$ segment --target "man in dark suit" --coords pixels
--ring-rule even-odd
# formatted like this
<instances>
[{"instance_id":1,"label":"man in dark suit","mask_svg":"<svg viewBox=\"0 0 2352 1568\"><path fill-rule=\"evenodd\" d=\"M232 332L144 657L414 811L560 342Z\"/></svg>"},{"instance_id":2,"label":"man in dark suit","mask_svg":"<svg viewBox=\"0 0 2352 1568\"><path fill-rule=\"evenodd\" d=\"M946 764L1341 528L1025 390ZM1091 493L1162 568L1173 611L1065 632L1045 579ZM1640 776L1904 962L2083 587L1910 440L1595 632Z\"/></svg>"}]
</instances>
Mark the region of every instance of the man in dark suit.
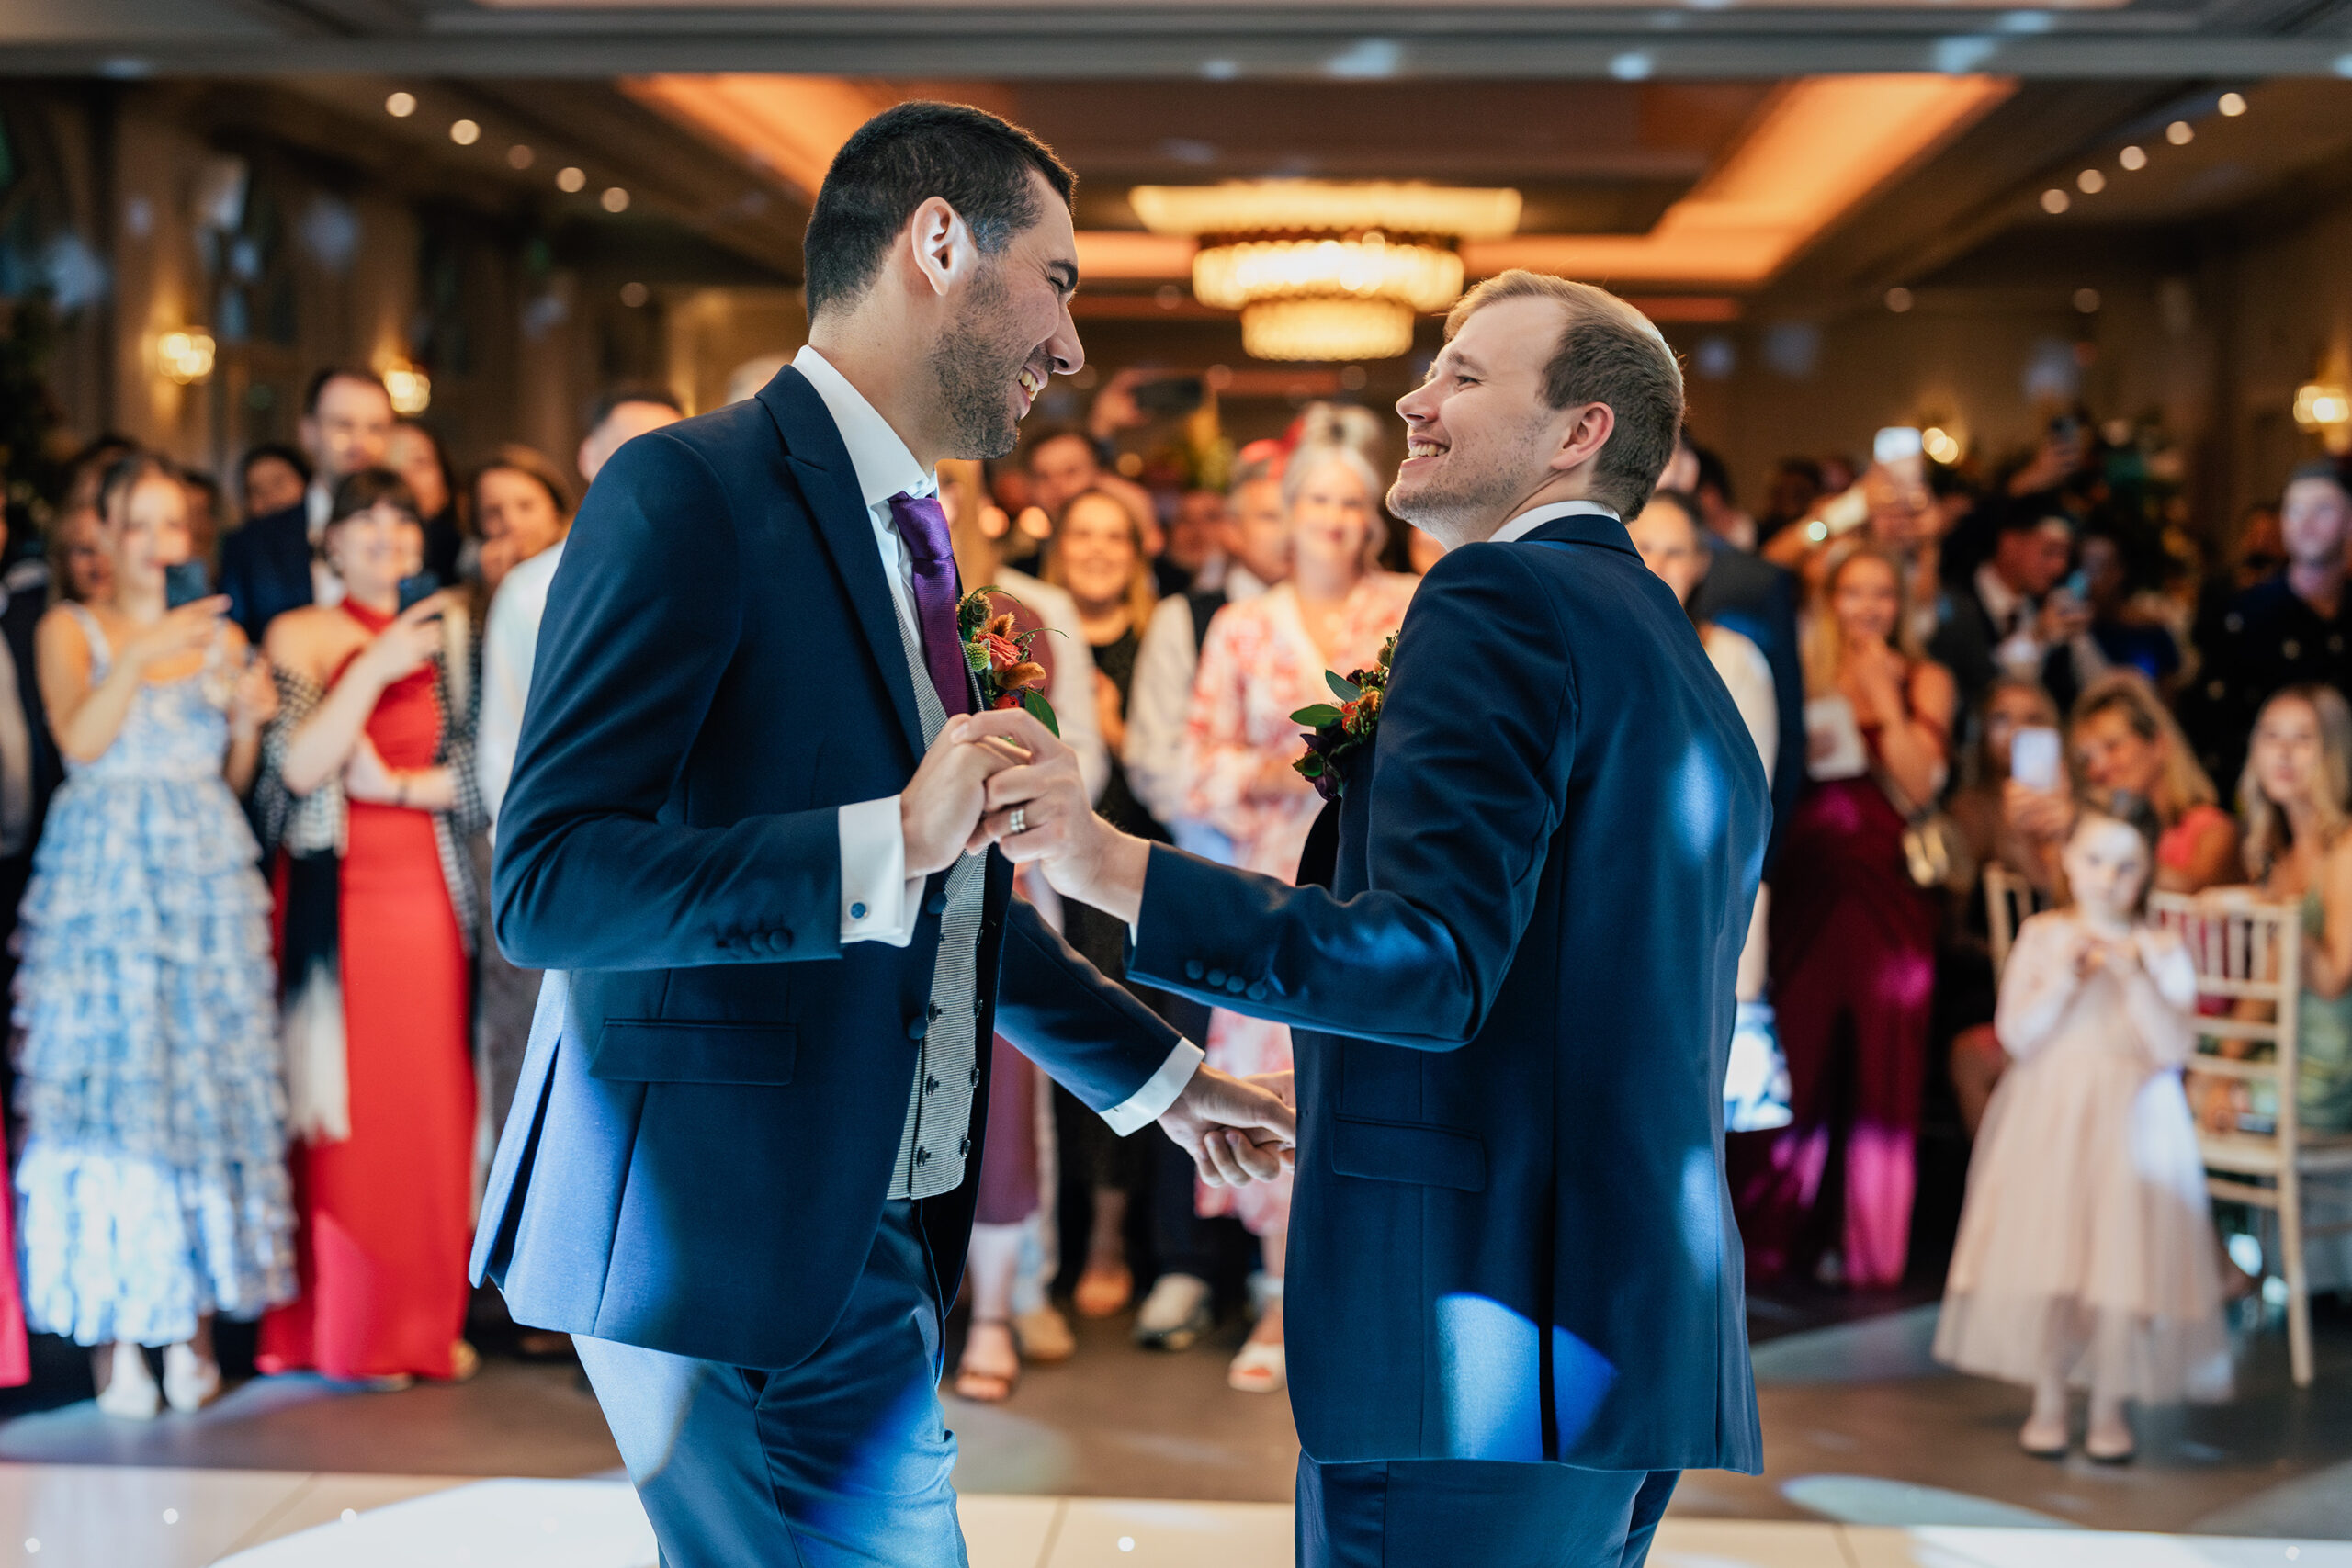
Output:
<instances>
[{"instance_id":1,"label":"man in dark suit","mask_svg":"<svg viewBox=\"0 0 2352 1568\"><path fill-rule=\"evenodd\" d=\"M1302 1445L1297 1538L1305 1565L1478 1563L1483 1568L1623 1568L1639 1562L1682 1468L1760 1468L1737 1236L1723 1169L1723 1091L1736 977L1768 827L1768 789L1752 740L1672 592L1647 572L1619 518L1637 513L1671 449L1683 396L1674 356L1647 320L1597 288L1509 272L1463 299L1426 383L1397 404L1410 429L1390 509L1448 543L1408 611L1365 745L1346 761L1328 887L1287 886L1118 835L1090 814L1073 755L1023 715L986 714L976 728L1020 739L1039 760L992 777L988 829L1014 860L1041 860L1057 887L1134 924L1134 978L1294 1026L1302 1126L1288 1271L1291 1387Z\"/></svg>"},{"instance_id":2,"label":"man in dark suit","mask_svg":"<svg viewBox=\"0 0 2352 1568\"><path fill-rule=\"evenodd\" d=\"M306 391L299 434L313 468L301 502L252 519L222 538L220 588L231 599L231 615L258 648L268 622L288 608L341 601L341 583L316 558L315 546L328 521L335 486L349 474L382 465L395 414L382 378L367 369L331 367L315 373Z\"/></svg>"},{"instance_id":3,"label":"man in dark suit","mask_svg":"<svg viewBox=\"0 0 2352 1568\"><path fill-rule=\"evenodd\" d=\"M991 1032L1012 1038L1123 1134L1157 1119L1223 1180L1279 1172L1274 1153L1205 1146L1212 1122L1286 1139L1291 1114L1277 1098L1199 1066L1201 1053L1083 962L1011 889L1011 865L975 837L985 776L1007 757L962 739L977 700L956 617L959 589L933 471L941 458L1002 457L1046 378L1083 364L1068 301L1078 282L1069 172L1027 132L959 106L905 103L875 118L845 143L818 196L805 243L810 344L754 399L639 436L615 454L590 491L552 585L495 855L496 934L511 962L549 971L482 1208L474 1272L499 1284L518 1323L571 1334L672 1568L962 1562L950 1475L956 1453L936 1398L944 1313L956 1297L980 1165Z\"/></svg>"},{"instance_id":4,"label":"man in dark suit","mask_svg":"<svg viewBox=\"0 0 2352 1568\"><path fill-rule=\"evenodd\" d=\"M1772 671L1781 738L1770 781L1773 826L1765 863L1768 874L1777 857L1782 826L1791 817L1806 782L1804 675L1798 629L1799 584L1793 572L1736 547L1710 531L1703 532L1711 564L1692 595L1690 611L1694 618L1724 626L1756 642Z\"/></svg>"}]
</instances>

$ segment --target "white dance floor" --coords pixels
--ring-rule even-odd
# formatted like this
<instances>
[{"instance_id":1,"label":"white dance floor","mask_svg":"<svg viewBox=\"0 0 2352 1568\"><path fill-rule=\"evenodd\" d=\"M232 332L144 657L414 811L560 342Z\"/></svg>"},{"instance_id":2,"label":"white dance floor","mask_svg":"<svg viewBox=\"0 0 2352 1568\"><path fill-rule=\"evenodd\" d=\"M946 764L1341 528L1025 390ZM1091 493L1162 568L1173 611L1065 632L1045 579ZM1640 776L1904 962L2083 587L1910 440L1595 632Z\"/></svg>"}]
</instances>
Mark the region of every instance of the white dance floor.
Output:
<instances>
[{"instance_id":1,"label":"white dance floor","mask_svg":"<svg viewBox=\"0 0 2352 1568\"><path fill-rule=\"evenodd\" d=\"M413 1568L424 1563L503 1568L654 1568L653 1539L631 1491L621 1482L424 1477L95 1466L0 1464L0 1568ZM1659 1568L2352 1568L2352 1543L1938 1527L1903 1529L1669 1517L1650 1559ZM1283 1506L1020 1495L967 1495L961 1509L976 1568L1290 1568L1291 1511Z\"/></svg>"}]
</instances>

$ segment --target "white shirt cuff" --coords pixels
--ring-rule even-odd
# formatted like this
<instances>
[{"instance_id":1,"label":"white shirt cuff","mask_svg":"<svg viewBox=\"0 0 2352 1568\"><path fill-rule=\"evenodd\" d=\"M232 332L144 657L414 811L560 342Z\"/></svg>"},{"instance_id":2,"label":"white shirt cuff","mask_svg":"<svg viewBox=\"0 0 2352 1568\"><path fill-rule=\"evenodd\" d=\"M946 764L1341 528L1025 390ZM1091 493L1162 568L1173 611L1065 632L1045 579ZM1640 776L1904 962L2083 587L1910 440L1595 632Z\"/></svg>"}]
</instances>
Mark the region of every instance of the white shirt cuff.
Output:
<instances>
[{"instance_id":1,"label":"white shirt cuff","mask_svg":"<svg viewBox=\"0 0 2352 1568\"><path fill-rule=\"evenodd\" d=\"M843 945L859 942L876 942L904 948L911 941L914 913L920 907L923 878L908 877L899 796L844 805L838 808L837 826L841 856L840 941Z\"/></svg>"},{"instance_id":2,"label":"white shirt cuff","mask_svg":"<svg viewBox=\"0 0 2352 1568\"><path fill-rule=\"evenodd\" d=\"M1181 1094L1204 1058L1204 1052L1191 1042L1181 1038L1155 1075L1125 1100L1099 1113L1114 1134L1125 1137L1159 1120Z\"/></svg>"}]
</instances>

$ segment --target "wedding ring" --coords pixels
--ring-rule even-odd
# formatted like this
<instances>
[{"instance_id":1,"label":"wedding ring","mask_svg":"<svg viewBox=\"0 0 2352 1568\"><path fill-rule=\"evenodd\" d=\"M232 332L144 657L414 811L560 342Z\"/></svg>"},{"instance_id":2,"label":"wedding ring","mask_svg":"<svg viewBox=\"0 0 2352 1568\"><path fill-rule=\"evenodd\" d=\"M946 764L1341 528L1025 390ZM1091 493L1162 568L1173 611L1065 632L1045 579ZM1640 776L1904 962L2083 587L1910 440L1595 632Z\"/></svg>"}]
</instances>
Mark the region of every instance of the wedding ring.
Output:
<instances>
[{"instance_id":1,"label":"wedding ring","mask_svg":"<svg viewBox=\"0 0 2352 1568\"><path fill-rule=\"evenodd\" d=\"M1025 811L1025 807L1016 806L1012 811L1009 821L1009 836L1018 836L1028 830Z\"/></svg>"}]
</instances>

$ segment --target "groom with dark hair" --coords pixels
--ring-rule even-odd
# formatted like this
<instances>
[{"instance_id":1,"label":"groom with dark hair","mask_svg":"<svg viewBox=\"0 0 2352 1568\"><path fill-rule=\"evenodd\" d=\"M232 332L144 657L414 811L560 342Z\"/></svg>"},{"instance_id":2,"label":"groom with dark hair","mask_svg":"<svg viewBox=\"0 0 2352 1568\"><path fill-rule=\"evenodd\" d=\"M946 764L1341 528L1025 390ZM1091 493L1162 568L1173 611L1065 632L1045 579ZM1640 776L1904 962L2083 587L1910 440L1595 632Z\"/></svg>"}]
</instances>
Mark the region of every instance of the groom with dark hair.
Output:
<instances>
[{"instance_id":1,"label":"groom with dark hair","mask_svg":"<svg viewBox=\"0 0 2352 1568\"><path fill-rule=\"evenodd\" d=\"M1276 1176L1293 1118L1278 1098L1201 1067L1201 1053L1079 959L1011 888L1011 865L975 834L986 777L1009 762L1001 744L970 739L976 697L956 619L959 585L933 473L941 458L1002 457L1046 378L1083 364L1068 302L1078 283L1069 173L1029 134L973 108L916 102L877 116L842 147L819 195L806 239L810 344L754 399L637 437L615 454L588 494L551 588L515 767L501 814L494 882L497 936L513 963L550 971L485 1198L474 1263L526 1325L571 1333L672 1568L963 1563L950 1476L956 1450L937 1401L943 1314L956 1293L981 1156L991 1032L1005 1033L1124 1135L1157 1119L1216 1182ZM1254 1129L1237 1149L1210 1127Z\"/></svg>"},{"instance_id":2,"label":"groom with dark hair","mask_svg":"<svg viewBox=\"0 0 2352 1568\"><path fill-rule=\"evenodd\" d=\"M1627 1568L1640 1563L1681 1469L1760 1467L1737 1238L1723 1172L1723 1094L1736 984L1769 822L1768 787L1743 722L1671 591L1648 573L1626 535L1671 451L1683 400L1675 356L1645 317L1598 288L1510 272L1460 302L1427 381L1397 404L1409 431L1389 506L1449 547L1416 593L1379 703L1361 700L1339 808L1317 824L1297 888L1119 835L1090 813L1072 754L1023 715L985 714L975 728L1019 740L1035 760L990 778L989 830L1014 861L1041 860L1056 887L1134 924L1133 978L1294 1027L1301 1126L1287 1279L1291 1389L1303 1450L1298 1483L1299 1561L1315 1568L1470 1563L1485 1568Z\"/></svg>"}]
</instances>

